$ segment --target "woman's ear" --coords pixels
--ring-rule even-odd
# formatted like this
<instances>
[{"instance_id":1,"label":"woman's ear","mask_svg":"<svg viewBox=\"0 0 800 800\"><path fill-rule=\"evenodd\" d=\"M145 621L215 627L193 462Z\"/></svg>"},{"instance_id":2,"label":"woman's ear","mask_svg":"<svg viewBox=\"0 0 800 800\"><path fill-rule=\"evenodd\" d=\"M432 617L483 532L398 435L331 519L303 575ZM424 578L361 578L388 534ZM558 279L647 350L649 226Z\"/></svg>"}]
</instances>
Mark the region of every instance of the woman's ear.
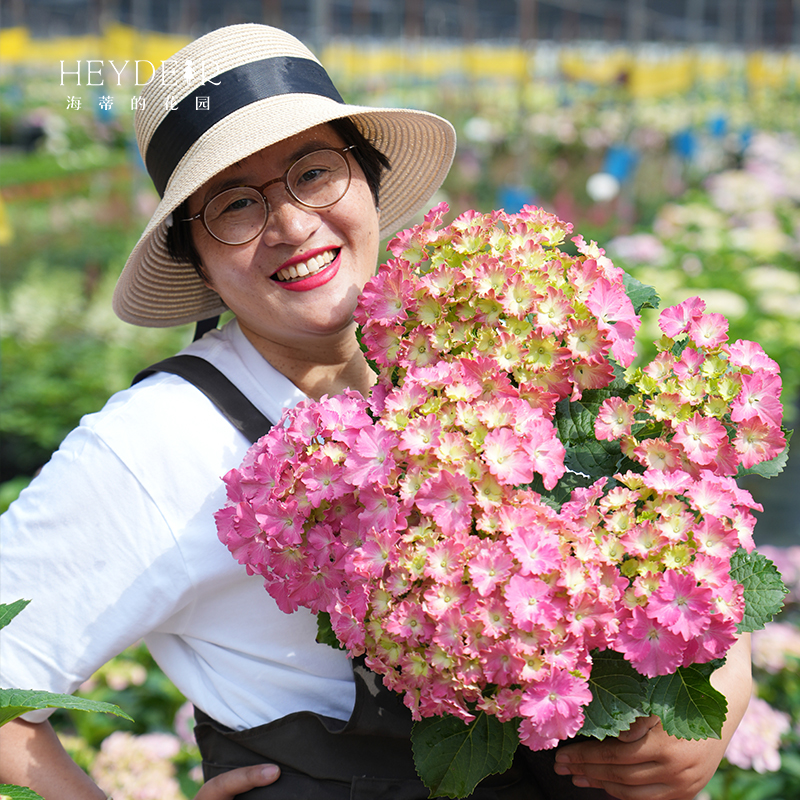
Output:
<instances>
[{"instance_id":1,"label":"woman's ear","mask_svg":"<svg viewBox=\"0 0 800 800\"><path fill-rule=\"evenodd\" d=\"M204 285L210 290L216 292L216 290L201 261L197 263L196 270Z\"/></svg>"}]
</instances>

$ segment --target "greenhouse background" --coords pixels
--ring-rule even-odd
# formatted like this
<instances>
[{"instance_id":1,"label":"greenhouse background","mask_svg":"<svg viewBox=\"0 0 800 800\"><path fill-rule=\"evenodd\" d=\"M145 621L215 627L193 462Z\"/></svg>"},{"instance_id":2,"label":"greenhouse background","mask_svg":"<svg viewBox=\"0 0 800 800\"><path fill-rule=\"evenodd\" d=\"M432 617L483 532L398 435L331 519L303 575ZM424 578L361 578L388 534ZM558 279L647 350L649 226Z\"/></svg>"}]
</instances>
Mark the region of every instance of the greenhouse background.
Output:
<instances>
[{"instance_id":1,"label":"greenhouse background","mask_svg":"<svg viewBox=\"0 0 800 800\"><path fill-rule=\"evenodd\" d=\"M35 36L78 35L99 31L111 21L153 31L194 35L222 25L255 20L279 26L302 38L320 41L332 36L375 37L384 39L425 37L463 40L501 39L525 42L591 40L635 43L651 41L691 44L705 42L728 46L739 45L752 48L797 46L799 42L798 0L495 0L491 4L470 0L307 0L296 2L277 0L235 0L222 4L209 0L180 0L164 4L151 0L5 0L2 27L21 26L29 28Z\"/></svg>"},{"instance_id":2,"label":"greenhouse background","mask_svg":"<svg viewBox=\"0 0 800 800\"><path fill-rule=\"evenodd\" d=\"M3 0L0 15L0 342L3 376L0 398L0 507L6 508L83 414L97 409L140 369L181 348L193 331L138 329L116 320L109 304L116 277L157 201L132 140L132 115L139 89L157 65L191 39L220 25L254 20L284 27L314 48L349 102L425 108L453 120L460 140L455 164L439 196L456 212L536 204L556 213L606 250L615 263L658 289L663 307L697 294L731 321L731 338L757 339L781 366L787 427L797 427L800 395L800 0L414 0L163 2L142 0ZM797 443L782 474L768 481L749 477L746 486L763 506L755 541L778 565L791 592L780 618L753 639L757 693L741 731L704 797L711 800L789 800L800 795L800 447ZM146 789L167 800L194 796L198 763L185 702L140 645L116 658L80 689L84 695L117 703L136 720L132 725L96 715L56 715L59 733L74 756L118 800L139 797ZM647 318L642 342L655 337L655 318Z\"/></svg>"}]
</instances>

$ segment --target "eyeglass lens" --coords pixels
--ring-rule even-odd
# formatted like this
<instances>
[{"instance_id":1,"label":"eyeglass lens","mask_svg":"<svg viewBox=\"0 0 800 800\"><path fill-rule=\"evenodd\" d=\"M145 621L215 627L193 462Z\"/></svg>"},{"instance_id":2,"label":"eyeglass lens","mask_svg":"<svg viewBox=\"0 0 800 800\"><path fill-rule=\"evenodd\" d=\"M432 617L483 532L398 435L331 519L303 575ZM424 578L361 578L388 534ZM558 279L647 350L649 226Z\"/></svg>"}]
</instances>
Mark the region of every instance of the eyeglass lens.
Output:
<instances>
[{"instance_id":1,"label":"eyeglass lens","mask_svg":"<svg viewBox=\"0 0 800 800\"><path fill-rule=\"evenodd\" d=\"M289 192L296 201L305 206L313 208L322 208L332 205L342 198L348 189L350 180L350 170L345 155L334 150L319 150L302 157L290 167L283 180ZM250 187L237 187L222 192L214 197L206 206L204 217L206 228L220 241L230 244L246 243L256 237L264 227L269 213L265 198L258 189Z\"/></svg>"}]
</instances>

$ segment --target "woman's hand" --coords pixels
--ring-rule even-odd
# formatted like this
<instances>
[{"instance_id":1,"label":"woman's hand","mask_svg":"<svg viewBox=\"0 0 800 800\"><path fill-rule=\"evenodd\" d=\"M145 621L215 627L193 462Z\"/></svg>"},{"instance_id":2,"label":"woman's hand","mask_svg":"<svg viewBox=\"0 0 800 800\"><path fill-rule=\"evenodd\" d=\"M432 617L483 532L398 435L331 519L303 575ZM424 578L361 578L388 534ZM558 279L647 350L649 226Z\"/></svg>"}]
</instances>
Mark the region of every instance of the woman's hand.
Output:
<instances>
[{"instance_id":1,"label":"woman's hand","mask_svg":"<svg viewBox=\"0 0 800 800\"><path fill-rule=\"evenodd\" d=\"M619 800L691 800L710 780L724 754L726 742L718 739L692 741L668 736L661 726L659 718L654 716L637 720L631 728L616 739L570 745L562 748L557 752L555 770L558 774L575 776L573 782L576 786L600 788Z\"/></svg>"},{"instance_id":2,"label":"woman's hand","mask_svg":"<svg viewBox=\"0 0 800 800\"><path fill-rule=\"evenodd\" d=\"M556 756L555 772L562 775L572 775L574 785L603 789L618 800L692 800L712 777L724 755L726 748L748 705L751 692L750 638L748 634L741 637L728 652L725 665L712 674L711 683L727 698L728 710L721 738L695 741L675 738L665 732L658 717L641 718L617 738L594 742L581 742L560 748Z\"/></svg>"},{"instance_id":3,"label":"woman's hand","mask_svg":"<svg viewBox=\"0 0 800 800\"><path fill-rule=\"evenodd\" d=\"M236 796L257 787L266 786L276 781L280 775L280 769L274 765L258 765L235 769L215 777L206 782L197 794L194 800L233 800Z\"/></svg>"}]
</instances>

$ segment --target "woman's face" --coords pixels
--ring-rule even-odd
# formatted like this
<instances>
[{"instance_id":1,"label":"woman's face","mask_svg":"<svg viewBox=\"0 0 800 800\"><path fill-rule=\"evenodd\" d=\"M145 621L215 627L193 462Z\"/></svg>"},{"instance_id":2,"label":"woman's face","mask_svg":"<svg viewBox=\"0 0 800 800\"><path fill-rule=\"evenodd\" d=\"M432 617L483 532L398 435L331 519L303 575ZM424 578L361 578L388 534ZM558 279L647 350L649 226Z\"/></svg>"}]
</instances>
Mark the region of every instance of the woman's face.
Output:
<instances>
[{"instance_id":1,"label":"woman's face","mask_svg":"<svg viewBox=\"0 0 800 800\"><path fill-rule=\"evenodd\" d=\"M209 285L236 315L243 331L265 357L279 348L312 352L351 329L353 312L358 295L375 270L379 244L378 214L371 191L355 159L347 152L353 178L345 195L331 207L320 209L305 208L294 201L280 181L265 189L270 214L263 232L252 241L240 246L228 246L214 239L200 223L194 223L193 236ZM312 150L345 145L329 126L321 125L271 146L222 171L188 199L191 215L197 214L206 202L222 190L237 185L259 186L283 174L299 157ZM304 277L285 279L298 273Z\"/></svg>"}]
</instances>

